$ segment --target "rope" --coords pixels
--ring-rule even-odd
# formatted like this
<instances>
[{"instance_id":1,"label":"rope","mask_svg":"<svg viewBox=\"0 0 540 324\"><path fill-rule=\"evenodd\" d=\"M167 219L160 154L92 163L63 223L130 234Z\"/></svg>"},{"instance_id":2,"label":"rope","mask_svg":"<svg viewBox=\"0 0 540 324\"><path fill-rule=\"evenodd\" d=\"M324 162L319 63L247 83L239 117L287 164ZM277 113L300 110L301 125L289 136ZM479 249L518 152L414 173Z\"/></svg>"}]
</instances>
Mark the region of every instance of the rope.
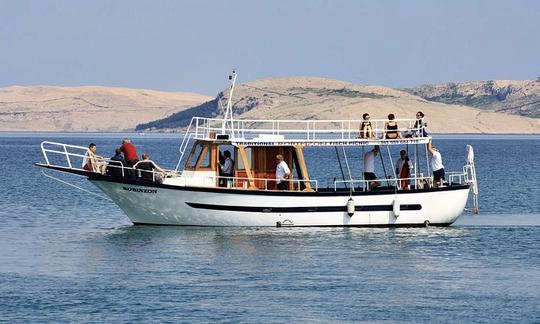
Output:
<instances>
[{"instance_id":1,"label":"rope","mask_svg":"<svg viewBox=\"0 0 540 324\"><path fill-rule=\"evenodd\" d=\"M113 202L113 200L108 197L97 194L88 190L75 185L68 182L52 176L45 173L45 170L41 170L42 174L47 177L51 179L55 180L66 185L73 187L82 191L88 193L97 197L103 199Z\"/></svg>"}]
</instances>

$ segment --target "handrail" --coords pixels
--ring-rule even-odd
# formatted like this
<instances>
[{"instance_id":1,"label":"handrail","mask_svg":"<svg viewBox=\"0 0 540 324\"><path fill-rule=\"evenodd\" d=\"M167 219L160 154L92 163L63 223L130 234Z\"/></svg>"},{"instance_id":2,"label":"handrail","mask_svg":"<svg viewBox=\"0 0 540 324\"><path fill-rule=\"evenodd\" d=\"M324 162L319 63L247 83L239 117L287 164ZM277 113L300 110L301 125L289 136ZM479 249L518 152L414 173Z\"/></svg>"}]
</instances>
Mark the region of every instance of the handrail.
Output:
<instances>
[{"instance_id":1,"label":"handrail","mask_svg":"<svg viewBox=\"0 0 540 324\"><path fill-rule=\"evenodd\" d=\"M348 184L353 184L358 183L362 184L363 191L366 191L370 184L376 182L385 182L389 183L394 182L394 185L396 188L401 190L400 185L401 181L405 181L414 182L414 187L418 188L420 183L426 179L431 187L433 183L433 176L421 176L419 177L397 178L384 178L372 180L357 179L349 180L334 180L334 191L337 191L338 185L339 183ZM459 172L452 172L448 173L450 178L450 184L455 183L451 180L455 177L458 177L458 181L456 183L462 184L467 183L465 180L466 174ZM460 180L463 179L463 181Z\"/></svg>"},{"instance_id":2,"label":"handrail","mask_svg":"<svg viewBox=\"0 0 540 324\"><path fill-rule=\"evenodd\" d=\"M213 181L221 179L227 179L235 181L240 180L244 181L244 183L251 181L264 181L265 185L265 189L263 190L271 190L269 189L268 188L268 182L273 182L277 181L275 179L263 178L258 178L238 177L222 176L212 175L208 175L201 178L208 179L212 179ZM314 180L310 179L311 180L297 179L294 179L290 180L284 180L286 181L298 184L298 188L300 188L300 183L307 183L314 184L314 191L318 191L318 180Z\"/></svg>"},{"instance_id":3,"label":"handrail","mask_svg":"<svg viewBox=\"0 0 540 324\"><path fill-rule=\"evenodd\" d=\"M142 170L135 169L131 167L115 165L111 162L110 158L94 158L86 155L87 147L48 141L43 141L40 145L47 165L66 167L64 165L56 164L52 164L48 153L59 155L64 157L68 168L74 170L85 170L82 168L74 167L75 163L70 158L78 158L99 161L103 161L107 162L107 167L112 168L121 169L122 177L126 177L128 172L141 172L152 173L153 182L156 180L156 175L161 175L162 173L158 171ZM177 171L163 168L166 172L165 176L178 176ZM84 151L85 154L70 152L68 148ZM55 149L49 148L47 146L59 147L62 149Z\"/></svg>"},{"instance_id":4,"label":"handrail","mask_svg":"<svg viewBox=\"0 0 540 324\"><path fill-rule=\"evenodd\" d=\"M360 128L361 124L365 120L346 120L342 119L332 120L302 120L236 119L227 124L230 126L225 129L225 134L229 135L229 139L245 139L247 135L251 135L252 139L256 135L267 134L277 136L281 136L299 134L305 134L300 137L304 140L328 139L324 135L334 134L338 135L336 139L350 140L360 138ZM223 119L215 118L193 117L187 130L181 145L182 147L189 136L199 139L211 139L210 133L223 134ZM424 132L420 131L424 128L424 124L418 123L418 119L396 119L392 121L402 125L396 131L402 133L410 137L423 138ZM386 134L385 125L390 120L384 119L374 119L370 121L372 125L372 132L379 138L384 138ZM194 127L193 131L189 130Z\"/></svg>"}]
</instances>

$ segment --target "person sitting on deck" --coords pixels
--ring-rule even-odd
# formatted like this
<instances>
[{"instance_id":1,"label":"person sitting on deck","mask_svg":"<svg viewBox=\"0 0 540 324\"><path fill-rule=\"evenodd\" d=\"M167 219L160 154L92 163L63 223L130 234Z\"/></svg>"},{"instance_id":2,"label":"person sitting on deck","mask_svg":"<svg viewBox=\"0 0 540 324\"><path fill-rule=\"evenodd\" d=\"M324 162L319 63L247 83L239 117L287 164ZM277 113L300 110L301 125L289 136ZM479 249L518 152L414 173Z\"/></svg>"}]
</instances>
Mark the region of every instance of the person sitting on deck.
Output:
<instances>
[{"instance_id":1,"label":"person sitting on deck","mask_svg":"<svg viewBox=\"0 0 540 324\"><path fill-rule=\"evenodd\" d=\"M220 175L224 178L220 178L219 185L221 187L226 187L228 183L231 183L232 181L231 177L233 177L233 170L234 162L231 158L231 154L229 150L225 150L223 156L223 162L221 162L222 159L220 158Z\"/></svg>"},{"instance_id":2,"label":"person sitting on deck","mask_svg":"<svg viewBox=\"0 0 540 324\"><path fill-rule=\"evenodd\" d=\"M399 139L403 138L401 132L399 131L399 127L398 123L394 121L395 117L396 116L392 113L388 115L388 119L389 121L385 123L384 132L386 140L387 139Z\"/></svg>"},{"instance_id":3,"label":"person sitting on deck","mask_svg":"<svg viewBox=\"0 0 540 324\"><path fill-rule=\"evenodd\" d=\"M370 117L368 113L364 113L362 116L363 120L361 123L360 128L359 138L365 138L370 139L375 138L371 121L369 121Z\"/></svg>"},{"instance_id":4,"label":"person sitting on deck","mask_svg":"<svg viewBox=\"0 0 540 324\"><path fill-rule=\"evenodd\" d=\"M141 172L141 180L160 183L163 181L163 177L166 175L166 171L161 168L155 163L150 159L150 155L146 153L143 153L142 158L143 160L136 163L133 167Z\"/></svg>"},{"instance_id":5,"label":"person sitting on deck","mask_svg":"<svg viewBox=\"0 0 540 324\"><path fill-rule=\"evenodd\" d=\"M409 158L406 150L400 150L400 158L396 162L396 173L399 179L399 189L410 189L410 173L413 168L414 170L414 166Z\"/></svg>"},{"instance_id":6,"label":"person sitting on deck","mask_svg":"<svg viewBox=\"0 0 540 324\"><path fill-rule=\"evenodd\" d=\"M106 163L103 157L96 154L97 148L96 143L91 143L88 148L83 159L82 166L84 170L103 174L105 173Z\"/></svg>"},{"instance_id":7,"label":"person sitting on deck","mask_svg":"<svg viewBox=\"0 0 540 324\"><path fill-rule=\"evenodd\" d=\"M440 153L436 147L432 143L431 138L427 145L428 150L432 155L430 163L431 163L431 167L433 171L433 179L435 187L443 187L443 182L445 178L445 173L444 166L442 162L442 157Z\"/></svg>"},{"instance_id":8,"label":"person sitting on deck","mask_svg":"<svg viewBox=\"0 0 540 324\"><path fill-rule=\"evenodd\" d=\"M380 182L376 181L377 177L375 173L375 157L380 153L379 146L376 145L372 150L364 154L364 179L368 184L368 190L374 189L380 186Z\"/></svg>"},{"instance_id":9,"label":"person sitting on deck","mask_svg":"<svg viewBox=\"0 0 540 324\"><path fill-rule=\"evenodd\" d=\"M416 114L416 120L414 124L414 126L411 133L406 137L427 137L428 135L426 128L427 127L427 123L423 120L425 115L422 111L418 111Z\"/></svg>"},{"instance_id":10,"label":"person sitting on deck","mask_svg":"<svg viewBox=\"0 0 540 324\"><path fill-rule=\"evenodd\" d=\"M284 159L283 155L279 154L276 157L277 166L276 167L275 177L278 190L287 190L289 181L286 179L289 179L291 172L287 164L284 160Z\"/></svg>"},{"instance_id":11,"label":"person sitting on deck","mask_svg":"<svg viewBox=\"0 0 540 324\"><path fill-rule=\"evenodd\" d=\"M122 154L121 148L116 148L115 151L115 156L111 157L108 165L106 169L106 172L109 176L117 178L121 178L125 175L123 171L124 169L127 165L125 160Z\"/></svg>"}]
</instances>

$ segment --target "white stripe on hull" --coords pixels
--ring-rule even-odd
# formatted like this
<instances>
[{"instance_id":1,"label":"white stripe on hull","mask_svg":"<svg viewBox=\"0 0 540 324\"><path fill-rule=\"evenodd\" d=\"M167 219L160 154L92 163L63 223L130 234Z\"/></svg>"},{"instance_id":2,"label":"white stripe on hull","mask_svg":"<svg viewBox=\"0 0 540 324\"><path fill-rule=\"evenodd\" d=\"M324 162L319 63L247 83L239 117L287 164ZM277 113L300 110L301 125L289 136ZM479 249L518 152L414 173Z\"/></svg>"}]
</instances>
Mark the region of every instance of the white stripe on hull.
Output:
<instances>
[{"instance_id":1,"label":"white stripe on hull","mask_svg":"<svg viewBox=\"0 0 540 324\"><path fill-rule=\"evenodd\" d=\"M344 210L350 195L334 196L318 195L308 196L257 195L251 194L195 191L148 187L140 185L135 185L96 180L91 181L108 195L126 214L133 223L172 225L223 226L276 226L278 221L285 225L304 226L388 226L422 224L427 220L432 224L452 224L459 216L466 205L469 188L454 190L393 194L364 195L354 196L355 206L392 205L397 196L401 205L414 204L422 205L420 210L401 210L399 217L395 217L392 211L356 211L351 218ZM186 202L211 205L253 207L311 207L334 206L344 207L343 211L319 212L250 212L196 208L188 206Z\"/></svg>"}]
</instances>

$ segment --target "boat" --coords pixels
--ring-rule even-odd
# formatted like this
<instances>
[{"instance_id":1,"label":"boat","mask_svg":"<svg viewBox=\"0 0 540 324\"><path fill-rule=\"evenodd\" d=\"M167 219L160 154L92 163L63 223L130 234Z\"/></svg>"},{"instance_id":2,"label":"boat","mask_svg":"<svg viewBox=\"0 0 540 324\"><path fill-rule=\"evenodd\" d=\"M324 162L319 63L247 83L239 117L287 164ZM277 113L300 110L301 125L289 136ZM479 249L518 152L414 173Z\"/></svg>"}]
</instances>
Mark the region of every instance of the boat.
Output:
<instances>
[{"instance_id":1,"label":"boat","mask_svg":"<svg viewBox=\"0 0 540 324\"><path fill-rule=\"evenodd\" d=\"M230 90L223 118L193 117L179 145L179 158L175 168L167 169L165 175L153 170L151 179L138 177L138 171L125 167L110 165L119 169L121 176L112 176L79 168L88 148L83 146L47 141L40 143L44 161L36 163L48 177L65 182L45 172L51 170L83 177L96 186L126 214L133 224L201 226L257 226L298 227L319 226L398 227L449 226L463 213L471 194L473 212L478 213L478 191L472 146L467 146L467 160L462 169L455 172L447 172L447 182L438 187L431 176L427 147L432 139L415 124L416 119L399 119L400 131L411 132L412 136L396 139L386 139L384 125L387 120L372 120L374 136L369 138L359 136L360 120L260 120L238 119L233 117L232 104L236 75L234 71L230 78ZM389 174L377 180L370 180L352 175L346 149L366 152L376 147L390 156ZM343 177L326 181L312 178L303 150L314 148L335 150ZM408 147L414 169L406 179L395 174L391 149ZM276 155L280 155L292 170L283 190L278 190L276 176ZM220 154L225 149L230 150L234 163L234 172L227 176L220 174Z\"/></svg>"}]
</instances>

